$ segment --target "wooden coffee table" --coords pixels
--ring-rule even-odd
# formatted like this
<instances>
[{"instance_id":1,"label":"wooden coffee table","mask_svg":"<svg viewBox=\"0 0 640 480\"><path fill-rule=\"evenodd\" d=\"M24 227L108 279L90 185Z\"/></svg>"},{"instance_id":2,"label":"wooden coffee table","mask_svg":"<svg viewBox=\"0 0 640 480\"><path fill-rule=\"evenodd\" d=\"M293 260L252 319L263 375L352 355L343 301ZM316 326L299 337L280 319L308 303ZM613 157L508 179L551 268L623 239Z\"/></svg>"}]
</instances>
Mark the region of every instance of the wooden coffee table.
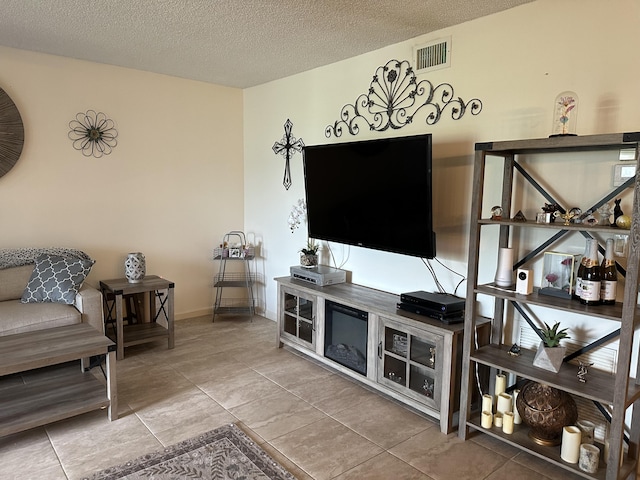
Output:
<instances>
[{"instance_id":1,"label":"wooden coffee table","mask_svg":"<svg viewBox=\"0 0 640 480\"><path fill-rule=\"evenodd\" d=\"M14 374L56 365L76 360L81 360L78 374L56 376L52 375L18 385L5 387L0 396L0 437L36 427L98 409L108 409L108 416L111 421L117 419L117 399L115 343L87 323L78 324L0 337L0 376ZM86 358L106 354L106 386L90 372L86 372Z\"/></svg>"}]
</instances>

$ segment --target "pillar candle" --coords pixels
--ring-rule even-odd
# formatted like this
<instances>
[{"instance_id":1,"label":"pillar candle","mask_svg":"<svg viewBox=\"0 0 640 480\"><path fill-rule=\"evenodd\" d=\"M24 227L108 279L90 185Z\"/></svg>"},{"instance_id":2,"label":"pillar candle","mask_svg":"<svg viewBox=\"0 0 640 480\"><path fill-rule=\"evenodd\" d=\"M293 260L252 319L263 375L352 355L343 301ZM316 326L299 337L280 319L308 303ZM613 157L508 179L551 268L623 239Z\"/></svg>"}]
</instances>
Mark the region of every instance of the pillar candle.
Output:
<instances>
[{"instance_id":1,"label":"pillar candle","mask_svg":"<svg viewBox=\"0 0 640 480\"><path fill-rule=\"evenodd\" d=\"M508 434L512 434L514 430L514 416L513 412L505 412L502 417L503 423L502 430L503 428L503 433Z\"/></svg>"},{"instance_id":2,"label":"pillar candle","mask_svg":"<svg viewBox=\"0 0 640 480\"><path fill-rule=\"evenodd\" d=\"M522 419L517 409L517 398L520 393L520 389L516 389L513 393L513 406L514 420L514 424L518 425L522 423Z\"/></svg>"},{"instance_id":3,"label":"pillar candle","mask_svg":"<svg viewBox=\"0 0 640 480\"><path fill-rule=\"evenodd\" d=\"M582 438L581 442L584 444L594 444L594 439L595 425L593 422L586 420L579 420L575 425L581 430Z\"/></svg>"},{"instance_id":4,"label":"pillar candle","mask_svg":"<svg viewBox=\"0 0 640 480\"><path fill-rule=\"evenodd\" d=\"M606 438L604 442L604 462L606 463L608 462L610 443L610 439ZM620 459L620 466L622 466L624 458L623 456L624 454L624 449L621 450Z\"/></svg>"},{"instance_id":5,"label":"pillar candle","mask_svg":"<svg viewBox=\"0 0 640 480\"><path fill-rule=\"evenodd\" d=\"M497 412L494 416L493 422L496 427L501 428L502 428L503 424L503 418L502 414L498 413Z\"/></svg>"},{"instance_id":6,"label":"pillar candle","mask_svg":"<svg viewBox=\"0 0 640 480\"><path fill-rule=\"evenodd\" d=\"M575 426L563 426L561 453L561 457L565 462L574 464L578 462L579 458L581 439L581 432L579 428Z\"/></svg>"},{"instance_id":7,"label":"pillar candle","mask_svg":"<svg viewBox=\"0 0 640 480\"><path fill-rule=\"evenodd\" d=\"M599 459L600 451L598 447L592 444L588 444L582 443L579 448L579 459L578 466L581 470L592 474L597 472L599 464Z\"/></svg>"},{"instance_id":8,"label":"pillar candle","mask_svg":"<svg viewBox=\"0 0 640 480\"><path fill-rule=\"evenodd\" d=\"M481 411L487 411L491 413L493 412L493 399L492 395L488 394L484 394L482 398L482 407Z\"/></svg>"},{"instance_id":9,"label":"pillar candle","mask_svg":"<svg viewBox=\"0 0 640 480\"><path fill-rule=\"evenodd\" d=\"M495 394L496 398L502 393L504 393L506 389L506 376L503 374L498 374L497 376L496 374L495 385Z\"/></svg>"},{"instance_id":10,"label":"pillar candle","mask_svg":"<svg viewBox=\"0 0 640 480\"><path fill-rule=\"evenodd\" d=\"M493 421L493 416L491 412L489 411L482 411L481 418L481 426L484 428L491 428Z\"/></svg>"},{"instance_id":11,"label":"pillar candle","mask_svg":"<svg viewBox=\"0 0 640 480\"><path fill-rule=\"evenodd\" d=\"M496 411L503 414L506 412L512 412L512 396L506 393L502 393L498 395L497 402L497 406Z\"/></svg>"}]
</instances>

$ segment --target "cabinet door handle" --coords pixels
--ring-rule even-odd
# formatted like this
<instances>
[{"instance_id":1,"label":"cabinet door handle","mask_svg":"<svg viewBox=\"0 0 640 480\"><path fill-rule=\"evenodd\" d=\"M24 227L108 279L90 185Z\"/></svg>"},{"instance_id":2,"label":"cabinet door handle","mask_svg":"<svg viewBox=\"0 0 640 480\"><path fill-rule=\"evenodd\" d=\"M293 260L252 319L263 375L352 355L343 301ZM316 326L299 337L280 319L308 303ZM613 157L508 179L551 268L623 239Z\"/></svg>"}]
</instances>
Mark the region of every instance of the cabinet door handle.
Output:
<instances>
[{"instance_id":1,"label":"cabinet door handle","mask_svg":"<svg viewBox=\"0 0 640 480\"><path fill-rule=\"evenodd\" d=\"M379 359L382 359L382 341L380 341L378 345L378 355Z\"/></svg>"},{"instance_id":2,"label":"cabinet door handle","mask_svg":"<svg viewBox=\"0 0 640 480\"><path fill-rule=\"evenodd\" d=\"M316 332L316 317L314 316L312 316L312 331Z\"/></svg>"}]
</instances>

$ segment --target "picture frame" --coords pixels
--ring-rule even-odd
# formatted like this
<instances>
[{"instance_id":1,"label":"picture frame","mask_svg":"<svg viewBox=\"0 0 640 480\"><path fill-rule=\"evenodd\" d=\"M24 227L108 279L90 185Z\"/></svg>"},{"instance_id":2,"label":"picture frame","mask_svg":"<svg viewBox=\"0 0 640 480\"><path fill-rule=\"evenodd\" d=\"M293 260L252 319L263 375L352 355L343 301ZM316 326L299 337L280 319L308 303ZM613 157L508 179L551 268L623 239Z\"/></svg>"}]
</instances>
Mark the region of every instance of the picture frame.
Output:
<instances>
[{"instance_id":1,"label":"picture frame","mask_svg":"<svg viewBox=\"0 0 640 480\"><path fill-rule=\"evenodd\" d=\"M556 252L545 252L543 260L543 270L541 280L540 294L553 296L571 299L576 287L575 283L576 281L575 277L581 255L575 254Z\"/></svg>"},{"instance_id":2,"label":"picture frame","mask_svg":"<svg viewBox=\"0 0 640 480\"><path fill-rule=\"evenodd\" d=\"M229 258L242 258L244 257L244 253L243 249L239 248L229 248Z\"/></svg>"}]
</instances>

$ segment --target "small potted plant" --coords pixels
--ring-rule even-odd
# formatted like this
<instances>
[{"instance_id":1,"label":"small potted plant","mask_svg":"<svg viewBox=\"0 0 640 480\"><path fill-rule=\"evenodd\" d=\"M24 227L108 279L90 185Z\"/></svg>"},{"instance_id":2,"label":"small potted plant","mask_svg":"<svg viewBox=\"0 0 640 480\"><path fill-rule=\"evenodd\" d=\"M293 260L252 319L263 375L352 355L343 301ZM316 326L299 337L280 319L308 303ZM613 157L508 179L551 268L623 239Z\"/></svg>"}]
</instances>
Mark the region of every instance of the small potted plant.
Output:
<instances>
[{"instance_id":1,"label":"small potted plant","mask_svg":"<svg viewBox=\"0 0 640 480\"><path fill-rule=\"evenodd\" d=\"M540 335L542 340L535 355L533 363L534 366L558 373L564 358L566 351L566 347L560 345L560 341L564 339L570 338L567 333L567 327L559 330L560 322L556 322L552 328L548 324L544 323L544 328L540 329Z\"/></svg>"},{"instance_id":2,"label":"small potted plant","mask_svg":"<svg viewBox=\"0 0 640 480\"><path fill-rule=\"evenodd\" d=\"M300 254L300 262L301 266L305 267L310 268L314 267L318 265L318 257L317 253L320 246L312 239L308 239L306 247L301 249Z\"/></svg>"}]
</instances>

